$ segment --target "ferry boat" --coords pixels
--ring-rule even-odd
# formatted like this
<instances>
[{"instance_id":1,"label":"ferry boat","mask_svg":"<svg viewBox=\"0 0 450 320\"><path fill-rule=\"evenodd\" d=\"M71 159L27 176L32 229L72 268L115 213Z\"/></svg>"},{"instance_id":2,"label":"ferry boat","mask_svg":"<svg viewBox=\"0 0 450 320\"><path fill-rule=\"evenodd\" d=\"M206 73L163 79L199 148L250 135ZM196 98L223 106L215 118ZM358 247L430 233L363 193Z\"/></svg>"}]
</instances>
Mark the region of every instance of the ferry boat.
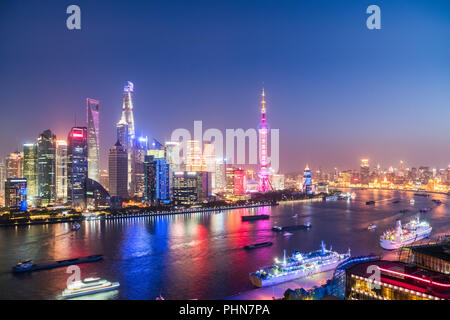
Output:
<instances>
[{"instance_id":1,"label":"ferry boat","mask_svg":"<svg viewBox=\"0 0 450 320\"><path fill-rule=\"evenodd\" d=\"M120 286L119 282L110 282L106 280L103 280L99 278L87 278L81 281L74 281L73 283L69 284L67 288L61 293L64 298L72 298L97 293L114 290Z\"/></svg>"},{"instance_id":2,"label":"ferry boat","mask_svg":"<svg viewBox=\"0 0 450 320\"><path fill-rule=\"evenodd\" d=\"M294 252L290 257L286 258L286 251L284 251L284 259L281 261L275 258L275 264L270 266L264 267L257 271L249 275L251 283L257 287L261 287L273 285L280 283L289 281L311 275L335 269L339 264L349 259L351 255L349 249L347 253L341 254L331 250L327 250L323 241L321 244L321 249L305 254L298 252Z\"/></svg>"},{"instance_id":3,"label":"ferry boat","mask_svg":"<svg viewBox=\"0 0 450 320\"><path fill-rule=\"evenodd\" d=\"M423 239L429 236L431 232L432 228L428 223L424 221L420 221L419 216L417 218L408 223L403 227L400 220L396 220L396 227L383 233L380 237L380 246L385 249L390 250L397 249L406 245L412 244L416 241Z\"/></svg>"}]
</instances>

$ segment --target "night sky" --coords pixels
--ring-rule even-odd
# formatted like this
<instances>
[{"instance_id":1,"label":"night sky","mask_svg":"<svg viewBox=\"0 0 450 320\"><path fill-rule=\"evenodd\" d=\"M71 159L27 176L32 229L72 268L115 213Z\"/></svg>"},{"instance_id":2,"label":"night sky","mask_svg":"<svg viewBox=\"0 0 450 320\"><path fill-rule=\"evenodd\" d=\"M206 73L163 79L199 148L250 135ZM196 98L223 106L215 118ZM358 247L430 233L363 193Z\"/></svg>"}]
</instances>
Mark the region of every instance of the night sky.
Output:
<instances>
[{"instance_id":1,"label":"night sky","mask_svg":"<svg viewBox=\"0 0 450 320\"><path fill-rule=\"evenodd\" d=\"M203 128L256 128L259 122L259 106L261 87L266 89L268 122L271 127L280 129L281 172L300 171L308 162L312 168L357 168L362 157L371 158L371 165L397 166L401 159L409 166L427 165L442 168L450 164L450 0L324 1L245 0L75 1L38 1L0 0L0 157L21 148L22 143L34 141L44 129L51 129L61 138L65 138L73 124L85 125L85 97L101 100L101 167L106 168L107 151L115 142L115 125L120 118L123 86L128 79L135 84L135 117L137 132L165 142L175 128L193 129L193 120L203 120ZM366 26L366 9L371 3L381 6L382 30L368 30ZM66 7L72 4L80 5L82 30L66 29Z\"/></svg>"}]
</instances>

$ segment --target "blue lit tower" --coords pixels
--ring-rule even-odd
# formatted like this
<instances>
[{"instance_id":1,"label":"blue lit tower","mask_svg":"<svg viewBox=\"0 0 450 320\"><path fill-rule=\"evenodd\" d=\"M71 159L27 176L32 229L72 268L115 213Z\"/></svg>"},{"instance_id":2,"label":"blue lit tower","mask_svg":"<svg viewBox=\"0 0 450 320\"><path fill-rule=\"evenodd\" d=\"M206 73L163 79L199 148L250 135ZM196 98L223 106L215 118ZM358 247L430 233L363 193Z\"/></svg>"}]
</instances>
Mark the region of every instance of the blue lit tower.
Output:
<instances>
[{"instance_id":1,"label":"blue lit tower","mask_svg":"<svg viewBox=\"0 0 450 320\"><path fill-rule=\"evenodd\" d=\"M308 165L307 164L304 170L303 181L303 186L302 186L304 194L314 194L314 190L313 189L311 173L310 169Z\"/></svg>"}]
</instances>

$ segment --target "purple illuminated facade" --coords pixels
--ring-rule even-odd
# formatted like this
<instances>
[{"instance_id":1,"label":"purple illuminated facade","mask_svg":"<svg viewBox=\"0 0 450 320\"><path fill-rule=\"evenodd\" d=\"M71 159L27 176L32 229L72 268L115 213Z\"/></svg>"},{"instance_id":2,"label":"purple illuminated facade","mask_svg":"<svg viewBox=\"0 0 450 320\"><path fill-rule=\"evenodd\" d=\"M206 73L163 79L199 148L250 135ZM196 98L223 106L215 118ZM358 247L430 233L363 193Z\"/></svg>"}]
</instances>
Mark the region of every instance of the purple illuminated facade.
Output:
<instances>
[{"instance_id":1,"label":"purple illuminated facade","mask_svg":"<svg viewBox=\"0 0 450 320\"><path fill-rule=\"evenodd\" d=\"M268 163L268 154L267 145L268 127L266 121L265 93L263 88L262 94L261 111L261 122L259 126L259 148L260 152L259 153L260 157L259 184L258 188L260 192L264 193L267 191L273 190L272 189L269 178Z\"/></svg>"}]
</instances>

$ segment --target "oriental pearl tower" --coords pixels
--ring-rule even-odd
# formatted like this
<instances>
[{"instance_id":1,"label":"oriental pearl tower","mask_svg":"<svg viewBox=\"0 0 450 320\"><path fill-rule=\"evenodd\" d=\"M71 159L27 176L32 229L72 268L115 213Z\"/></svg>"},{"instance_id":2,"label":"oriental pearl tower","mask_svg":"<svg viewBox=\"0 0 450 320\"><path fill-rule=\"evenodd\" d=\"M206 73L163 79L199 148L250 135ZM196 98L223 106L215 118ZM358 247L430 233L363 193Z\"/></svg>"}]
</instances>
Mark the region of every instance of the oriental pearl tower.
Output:
<instances>
[{"instance_id":1,"label":"oriental pearl tower","mask_svg":"<svg viewBox=\"0 0 450 320\"><path fill-rule=\"evenodd\" d=\"M259 182L258 186L259 192L265 193L265 192L273 190L269 179L268 160L267 138L268 134L268 127L266 123L266 110L265 103L266 105L264 88L262 92L261 113L261 122L258 128L259 138L259 146L260 150L259 154L260 158L259 160L260 164L259 173Z\"/></svg>"}]
</instances>

